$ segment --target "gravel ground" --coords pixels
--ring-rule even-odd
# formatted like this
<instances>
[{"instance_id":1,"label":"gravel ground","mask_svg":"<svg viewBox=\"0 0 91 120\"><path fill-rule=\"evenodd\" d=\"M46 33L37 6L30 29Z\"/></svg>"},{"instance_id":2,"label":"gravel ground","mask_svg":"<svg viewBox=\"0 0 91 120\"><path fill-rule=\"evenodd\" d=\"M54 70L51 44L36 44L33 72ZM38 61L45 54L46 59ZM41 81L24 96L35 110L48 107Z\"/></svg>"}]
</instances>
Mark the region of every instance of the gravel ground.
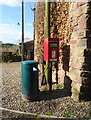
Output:
<instances>
[{"instance_id":1,"label":"gravel ground","mask_svg":"<svg viewBox=\"0 0 91 120\"><path fill-rule=\"evenodd\" d=\"M35 101L30 101L32 102L22 100L21 95L21 64L19 63L6 63L8 64L3 63L2 66L2 101L2 108L6 108L12 110L20 111L30 113L34 113L42 115L50 115L59 117L72 118L91 118L91 101L85 102L75 102L70 96L63 88L59 89L56 89L51 92L45 91L47 92L41 92L39 96L39 99ZM7 112L3 110L2 113L2 118L17 118L23 115L14 114L12 111L11 114L8 110ZM27 117L29 117L28 115Z\"/></svg>"}]
</instances>

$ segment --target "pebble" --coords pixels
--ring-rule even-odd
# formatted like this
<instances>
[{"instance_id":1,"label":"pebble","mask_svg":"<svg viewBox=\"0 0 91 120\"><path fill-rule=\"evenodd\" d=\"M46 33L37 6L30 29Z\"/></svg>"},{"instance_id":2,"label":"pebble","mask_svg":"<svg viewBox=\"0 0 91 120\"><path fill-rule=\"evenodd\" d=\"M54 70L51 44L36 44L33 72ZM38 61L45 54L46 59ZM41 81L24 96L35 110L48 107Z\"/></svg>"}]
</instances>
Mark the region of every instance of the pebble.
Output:
<instances>
[{"instance_id":1,"label":"pebble","mask_svg":"<svg viewBox=\"0 0 91 120\"><path fill-rule=\"evenodd\" d=\"M45 114L47 112L51 111L52 115L60 117L64 116L62 115L67 113L64 113L68 110L70 110L74 111L74 114L70 114L66 117L71 118L71 117L78 118L86 118L84 117L89 116L90 119L91 117L91 101L87 102L75 102L69 95L69 93L67 97L67 91L66 91L62 89L56 90L50 93L51 92L45 92L41 94L40 95L40 99L36 101L28 102L30 101L23 101L21 97L21 64L19 63L15 63L5 64L6 63L2 64L3 69L2 70L2 79L3 83L2 92L2 107L5 108L26 112L34 113ZM8 118L10 117L10 116L6 114L2 114L3 117ZM18 117L17 116L16 114L11 115L10 113L11 117Z\"/></svg>"}]
</instances>

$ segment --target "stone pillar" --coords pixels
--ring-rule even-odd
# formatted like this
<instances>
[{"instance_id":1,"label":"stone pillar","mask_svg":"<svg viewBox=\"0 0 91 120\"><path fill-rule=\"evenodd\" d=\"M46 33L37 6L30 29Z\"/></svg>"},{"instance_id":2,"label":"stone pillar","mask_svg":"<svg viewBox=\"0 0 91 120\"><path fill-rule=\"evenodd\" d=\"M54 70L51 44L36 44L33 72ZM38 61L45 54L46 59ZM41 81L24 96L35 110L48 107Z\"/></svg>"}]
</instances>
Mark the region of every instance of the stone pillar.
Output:
<instances>
[{"instance_id":1,"label":"stone pillar","mask_svg":"<svg viewBox=\"0 0 91 120\"><path fill-rule=\"evenodd\" d=\"M70 69L68 74L70 77L72 81L72 98L77 101L82 100L91 100L91 93L90 95L91 87L91 55L90 56L91 48L91 36L90 38L91 32L91 28L89 27L91 22L91 14L90 10L91 10L90 4L91 4L89 1L88 3L82 2L73 2L75 3L71 3L70 6L69 16L71 28L72 29L72 33L71 38L69 42L70 46Z\"/></svg>"}]
</instances>

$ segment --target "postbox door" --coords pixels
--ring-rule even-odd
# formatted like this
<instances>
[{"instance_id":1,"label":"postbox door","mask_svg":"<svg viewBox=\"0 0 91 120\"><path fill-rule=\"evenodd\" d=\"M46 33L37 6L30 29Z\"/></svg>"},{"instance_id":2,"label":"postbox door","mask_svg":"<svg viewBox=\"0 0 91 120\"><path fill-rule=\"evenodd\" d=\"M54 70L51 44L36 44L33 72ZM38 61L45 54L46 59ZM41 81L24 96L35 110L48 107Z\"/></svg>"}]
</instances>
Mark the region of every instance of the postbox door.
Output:
<instances>
[{"instance_id":1,"label":"postbox door","mask_svg":"<svg viewBox=\"0 0 91 120\"><path fill-rule=\"evenodd\" d=\"M58 51L59 53L58 47L58 43L50 43L49 48L49 61L52 62L57 62L58 60Z\"/></svg>"}]
</instances>

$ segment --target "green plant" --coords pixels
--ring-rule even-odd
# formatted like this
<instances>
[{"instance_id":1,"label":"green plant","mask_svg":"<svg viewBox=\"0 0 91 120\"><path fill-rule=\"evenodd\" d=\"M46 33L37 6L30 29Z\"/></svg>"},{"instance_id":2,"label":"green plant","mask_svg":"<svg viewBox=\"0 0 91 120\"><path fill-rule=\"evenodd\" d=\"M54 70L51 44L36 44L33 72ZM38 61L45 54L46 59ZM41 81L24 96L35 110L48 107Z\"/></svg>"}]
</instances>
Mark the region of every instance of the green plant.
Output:
<instances>
[{"instance_id":1,"label":"green plant","mask_svg":"<svg viewBox=\"0 0 91 120\"><path fill-rule=\"evenodd\" d=\"M8 63L11 63L12 61L13 60L8 60L7 64Z\"/></svg>"},{"instance_id":2,"label":"green plant","mask_svg":"<svg viewBox=\"0 0 91 120\"><path fill-rule=\"evenodd\" d=\"M63 84L57 84L53 86L56 88L63 88Z\"/></svg>"},{"instance_id":3,"label":"green plant","mask_svg":"<svg viewBox=\"0 0 91 120\"><path fill-rule=\"evenodd\" d=\"M51 116L52 115L52 111L49 111L45 112L46 115Z\"/></svg>"},{"instance_id":4,"label":"green plant","mask_svg":"<svg viewBox=\"0 0 91 120\"><path fill-rule=\"evenodd\" d=\"M83 117L86 119L90 119L91 117L90 115L87 115Z\"/></svg>"},{"instance_id":5,"label":"green plant","mask_svg":"<svg viewBox=\"0 0 91 120\"><path fill-rule=\"evenodd\" d=\"M42 92L44 92L48 91L48 88L47 87L43 87L39 90Z\"/></svg>"},{"instance_id":6,"label":"green plant","mask_svg":"<svg viewBox=\"0 0 91 120\"><path fill-rule=\"evenodd\" d=\"M9 62L7 63L14 62L20 62L21 60L21 56L16 53L18 52L2 52L2 61L5 62Z\"/></svg>"},{"instance_id":7,"label":"green plant","mask_svg":"<svg viewBox=\"0 0 91 120\"><path fill-rule=\"evenodd\" d=\"M62 117L68 118L69 117L74 114L74 111L70 109L66 110L62 115Z\"/></svg>"},{"instance_id":8,"label":"green plant","mask_svg":"<svg viewBox=\"0 0 91 120\"><path fill-rule=\"evenodd\" d=\"M39 112L34 112L38 115L41 113Z\"/></svg>"}]
</instances>

